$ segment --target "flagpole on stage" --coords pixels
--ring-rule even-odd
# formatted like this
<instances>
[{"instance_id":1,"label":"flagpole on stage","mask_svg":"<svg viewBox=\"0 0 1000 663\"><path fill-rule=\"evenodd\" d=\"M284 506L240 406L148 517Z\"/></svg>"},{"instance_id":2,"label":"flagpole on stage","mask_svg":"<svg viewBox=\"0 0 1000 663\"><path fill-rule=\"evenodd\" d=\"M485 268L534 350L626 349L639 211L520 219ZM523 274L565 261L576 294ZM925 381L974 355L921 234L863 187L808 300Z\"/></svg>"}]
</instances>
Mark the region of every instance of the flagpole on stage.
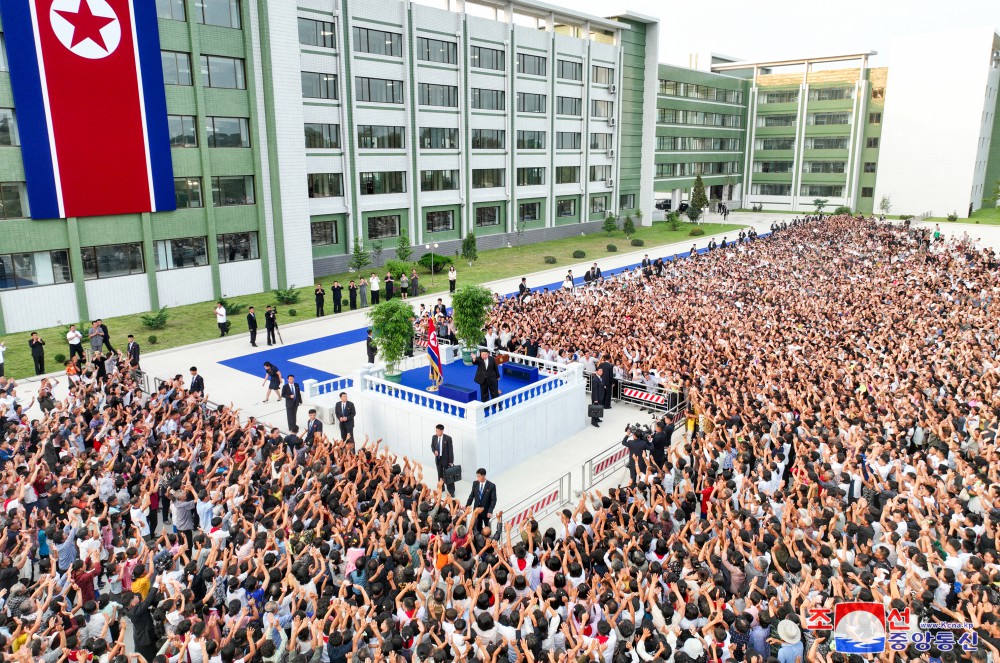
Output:
<instances>
[{"instance_id":1,"label":"flagpole on stage","mask_svg":"<svg viewBox=\"0 0 1000 663\"><path fill-rule=\"evenodd\" d=\"M429 361L429 378L433 383L425 389L430 392L437 392L443 380L443 371L437 334L434 323L433 317L428 318L428 336L427 349Z\"/></svg>"}]
</instances>

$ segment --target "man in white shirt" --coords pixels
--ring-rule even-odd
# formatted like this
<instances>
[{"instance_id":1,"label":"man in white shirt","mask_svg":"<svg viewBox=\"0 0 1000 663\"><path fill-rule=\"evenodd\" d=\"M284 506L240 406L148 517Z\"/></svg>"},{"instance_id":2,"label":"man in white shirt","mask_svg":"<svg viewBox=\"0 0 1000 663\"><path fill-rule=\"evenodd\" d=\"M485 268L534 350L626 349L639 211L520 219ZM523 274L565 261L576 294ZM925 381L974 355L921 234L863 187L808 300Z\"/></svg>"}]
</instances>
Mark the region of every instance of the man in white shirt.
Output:
<instances>
[{"instance_id":1,"label":"man in white shirt","mask_svg":"<svg viewBox=\"0 0 1000 663\"><path fill-rule=\"evenodd\" d=\"M67 340L69 347L69 359L73 359L74 355L78 355L81 361L85 361L82 345L82 340L83 336L81 332L77 330L76 325L70 325L70 328L66 335Z\"/></svg>"},{"instance_id":2,"label":"man in white shirt","mask_svg":"<svg viewBox=\"0 0 1000 663\"><path fill-rule=\"evenodd\" d=\"M220 330L220 337L225 336L228 332L227 312L225 307L222 302L218 302L217 306L214 310L216 316L217 324Z\"/></svg>"},{"instance_id":3,"label":"man in white shirt","mask_svg":"<svg viewBox=\"0 0 1000 663\"><path fill-rule=\"evenodd\" d=\"M379 304L380 292L380 286L381 282L378 276L373 272L369 280L370 288L371 303L373 306Z\"/></svg>"}]
</instances>

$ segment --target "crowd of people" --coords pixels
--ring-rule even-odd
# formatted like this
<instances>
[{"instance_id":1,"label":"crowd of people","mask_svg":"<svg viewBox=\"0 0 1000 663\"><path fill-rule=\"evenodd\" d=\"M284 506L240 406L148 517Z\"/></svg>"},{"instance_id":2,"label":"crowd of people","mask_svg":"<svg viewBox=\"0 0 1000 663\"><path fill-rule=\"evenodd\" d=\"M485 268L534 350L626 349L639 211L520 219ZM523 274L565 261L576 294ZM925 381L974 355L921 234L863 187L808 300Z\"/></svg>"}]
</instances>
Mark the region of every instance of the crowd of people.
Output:
<instances>
[{"instance_id":1,"label":"crowd of people","mask_svg":"<svg viewBox=\"0 0 1000 663\"><path fill-rule=\"evenodd\" d=\"M831 631L805 628L814 610L852 599L911 609L914 621L972 622L979 648L910 645L899 659L1000 661L1000 555L997 551L1000 490L995 440L1000 408L995 255L970 241L927 242L924 234L870 221L836 218L794 224L765 238L664 265L661 278L642 272L593 280L590 286L505 301L492 314L514 339L537 338L556 353L606 355L625 371L658 371L685 386L701 423L693 433L655 455L638 454L634 482L585 493L548 527L529 517L512 532L499 512L490 520L474 496L458 501L416 463L390 454L379 441L339 439L311 430L284 433L228 406L209 407L203 384L192 390L180 374L147 394L123 364L90 381L45 381L37 402L20 402L14 382L0 377L2 526L0 540L0 651L8 661L131 663L446 663L464 661L636 663L862 661L833 650Z\"/></svg>"}]
</instances>

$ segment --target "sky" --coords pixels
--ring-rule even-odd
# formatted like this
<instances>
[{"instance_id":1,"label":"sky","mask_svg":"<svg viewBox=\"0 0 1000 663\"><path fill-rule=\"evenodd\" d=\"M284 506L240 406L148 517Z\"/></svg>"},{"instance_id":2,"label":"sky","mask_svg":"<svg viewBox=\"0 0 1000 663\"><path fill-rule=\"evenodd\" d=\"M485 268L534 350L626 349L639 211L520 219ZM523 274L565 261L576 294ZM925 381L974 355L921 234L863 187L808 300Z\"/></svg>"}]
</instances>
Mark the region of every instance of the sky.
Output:
<instances>
[{"instance_id":1,"label":"sky","mask_svg":"<svg viewBox=\"0 0 1000 663\"><path fill-rule=\"evenodd\" d=\"M625 9L660 18L660 61L688 67L688 52L709 51L737 57L744 60L767 60L874 50L880 53L871 60L871 66L889 66L891 62L890 46L894 36L992 26L1000 29L1000 2L989 0L827 0L711 0L707 2L667 0L560 0L547 0L552 4L560 4L603 17Z\"/></svg>"}]
</instances>

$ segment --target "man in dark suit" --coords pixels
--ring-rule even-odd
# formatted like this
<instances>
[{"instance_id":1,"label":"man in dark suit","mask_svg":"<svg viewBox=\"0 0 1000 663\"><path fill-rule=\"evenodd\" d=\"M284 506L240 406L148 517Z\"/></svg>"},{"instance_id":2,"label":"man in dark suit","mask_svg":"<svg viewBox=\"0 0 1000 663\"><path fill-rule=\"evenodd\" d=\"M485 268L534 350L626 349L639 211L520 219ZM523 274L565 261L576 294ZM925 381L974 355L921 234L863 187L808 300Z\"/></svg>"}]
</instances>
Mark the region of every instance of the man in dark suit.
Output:
<instances>
[{"instance_id":1,"label":"man in dark suit","mask_svg":"<svg viewBox=\"0 0 1000 663\"><path fill-rule=\"evenodd\" d=\"M444 480L444 470L454 465L454 452L452 437L444 434L444 426L440 424L436 426L436 433L432 439L432 451L434 455L438 481ZM455 496L455 484L446 482L445 486L449 494L453 497Z\"/></svg>"},{"instance_id":2,"label":"man in dark suit","mask_svg":"<svg viewBox=\"0 0 1000 663\"><path fill-rule=\"evenodd\" d=\"M438 297L437 303L434 305L432 313L435 318L439 315L443 316L447 314L447 308L442 299Z\"/></svg>"},{"instance_id":3,"label":"man in dark suit","mask_svg":"<svg viewBox=\"0 0 1000 663\"><path fill-rule=\"evenodd\" d=\"M498 384L499 380L499 374L497 365L495 360L484 347L480 352L480 356L472 361L477 368L474 379L475 383L480 385L481 393L481 401L486 402L501 395Z\"/></svg>"},{"instance_id":4,"label":"man in dark suit","mask_svg":"<svg viewBox=\"0 0 1000 663\"><path fill-rule=\"evenodd\" d=\"M287 420L289 429L296 423L297 411L298 407L302 404L302 397L300 387L295 381L294 375L288 375L286 384L282 388L281 395L285 402Z\"/></svg>"},{"instance_id":5,"label":"man in dark suit","mask_svg":"<svg viewBox=\"0 0 1000 663\"><path fill-rule=\"evenodd\" d=\"M255 311L253 306L250 306L246 317L250 336L251 347L257 347L256 343L256 339L258 326Z\"/></svg>"},{"instance_id":6,"label":"man in dark suit","mask_svg":"<svg viewBox=\"0 0 1000 663\"><path fill-rule=\"evenodd\" d=\"M651 261L648 256L648 254L644 254L644 256L642 260L640 265L643 270L651 266Z\"/></svg>"},{"instance_id":7,"label":"man in dark suit","mask_svg":"<svg viewBox=\"0 0 1000 663\"><path fill-rule=\"evenodd\" d=\"M629 450L629 456L628 467L632 484L636 481L637 473L645 474L646 470L646 465L644 454L651 451L652 447L649 441L644 438L638 437L626 426L626 435L621 444Z\"/></svg>"},{"instance_id":8,"label":"man in dark suit","mask_svg":"<svg viewBox=\"0 0 1000 663\"><path fill-rule=\"evenodd\" d=\"M42 340L37 332L32 332L29 341L30 352L34 363L35 374L40 375L44 373L44 348L45 342Z\"/></svg>"},{"instance_id":9,"label":"man in dark suit","mask_svg":"<svg viewBox=\"0 0 1000 663\"><path fill-rule=\"evenodd\" d=\"M269 346L276 344L276 336L275 336L277 327L276 312L270 305L267 305L265 313L265 320L267 344Z\"/></svg>"},{"instance_id":10,"label":"man in dark suit","mask_svg":"<svg viewBox=\"0 0 1000 663\"><path fill-rule=\"evenodd\" d=\"M526 295L527 297L530 293L530 289L527 285L526 281L526 277L522 277L521 282L519 285L519 291L518 298L523 300Z\"/></svg>"},{"instance_id":11,"label":"man in dark suit","mask_svg":"<svg viewBox=\"0 0 1000 663\"><path fill-rule=\"evenodd\" d=\"M110 353L114 353L115 351L110 342L110 334L107 326L102 319L97 319L97 323L103 333L103 343Z\"/></svg>"},{"instance_id":12,"label":"man in dark suit","mask_svg":"<svg viewBox=\"0 0 1000 663\"><path fill-rule=\"evenodd\" d=\"M151 606L156 605L160 599L160 594L156 587L152 587L144 601L139 593L129 593L124 601L124 613L129 619L133 627L133 639L135 651L148 661L153 661L158 651L156 645L157 638L155 625L150 610Z\"/></svg>"},{"instance_id":13,"label":"man in dark suit","mask_svg":"<svg viewBox=\"0 0 1000 663\"><path fill-rule=\"evenodd\" d=\"M305 430L305 440L307 444L311 444L314 440L316 434L322 435L323 431L323 422L317 418L317 410L313 408L309 410L307 424Z\"/></svg>"},{"instance_id":14,"label":"man in dark suit","mask_svg":"<svg viewBox=\"0 0 1000 663\"><path fill-rule=\"evenodd\" d=\"M652 461L662 470L666 457L666 451L670 444L674 428L672 423L666 424L661 420L656 422L655 427L655 431L651 439L652 453Z\"/></svg>"},{"instance_id":15,"label":"man in dark suit","mask_svg":"<svg viewBox=\"0 0 1000 663\"><path fill-rule=\"evenodd\" d=\"M127 355L130 366L137 369L139 368L140 356L140 346L135 340L133 335L129 334L127 337Z\"/></svg>"},{"instance_id":16,"label":"man in dark suit","mask_svg":"<svg viewBox=\"0 0 1000 663\"><path fill-rule=\"evenodd\" d=\"M340 282L335 280L331 288L331 294L333 306L333 312L334 314L342 312L342 299L343 287L338 283Z\"/></svg>"},{"instance_id":17,"label":"man in dark suit","mask_svg":"<svg viewBox=\"0 0 1000 663\"><path fill-rule=\"evenodd\" d=\"M321 283L317 283L314 292L316 308L316 317L322 317L325 313L325 299L326 293Z\"/></svg>"},{"instance_id":18,"label":"man in dark suit","mask_svg":"<svg viewBox=\"0 0 1000 663\"><path fill-rule=\"evenodd\" d=\"M340 400L335 407L335 416L339 424L341 439L346 440L350 437L353 442L354 419L356 415L356 409L354 404L348 400L347 392L341 392L339 395Z\"/></svg>"},{"instance_id":19,"label":"man in dark suit","mask_svg":"<svg viewBox=\"0 0 1000 663\"><path fill-rule=\"evenodd\" d=\"M482 509L476 518L474 526L475 530L488 526L494 512L497 501L497 493L495 484L486 479L486 471L483 467L476 470L476 481L473 485L466 505Z\"/></svg>"},{"instance_id":20,"label":"man in dark suit","mask_svg":"<svg viewBox=\"0 0 1000 663\"><path fill-rule=\"evenodd\" d=\"M204 394L204 382L203 377L199 375L195 366L190 367L191 381L188 391L191 393L195 393Z\"/></svg>"},{"instance_id":21,"label":"man in dark suit","mask_svg":"<svg viewBox=\"0 0 1000 663\"><path fill-rule=\"evenodd\" d=\"M592 377L592 387L591 400L592 404L603 406L606 389L603 380L602 373L602 369L599 367ZM599 427L600 417L591 417L591 424L595 427Z\"/></svg>"},{"instance_id":22,"label":"man in dark suit","mask_svg":"<svg viewBox=\"0 0 1000 663\"><path fill-rule=\"evenodd\" d=\"M377 347L373 338L373 331L369 328L367 332L366 348L368 363L374 363L377 351Z\"/></svg>"},{"instance_id":23,"label":"man in dark suit","mask_svg":"<svg viewBox=\"0 0 1000 663\"><path fill-rule=\"evenodd\" d=\"M609 355L604 354L598 368L601 372L605 389L604 394L604 399L602 403L605 409L611 409L611 396L612 392L611 388L612 384L613 367L609 360Z\"/></svg>"}]
</instances>

